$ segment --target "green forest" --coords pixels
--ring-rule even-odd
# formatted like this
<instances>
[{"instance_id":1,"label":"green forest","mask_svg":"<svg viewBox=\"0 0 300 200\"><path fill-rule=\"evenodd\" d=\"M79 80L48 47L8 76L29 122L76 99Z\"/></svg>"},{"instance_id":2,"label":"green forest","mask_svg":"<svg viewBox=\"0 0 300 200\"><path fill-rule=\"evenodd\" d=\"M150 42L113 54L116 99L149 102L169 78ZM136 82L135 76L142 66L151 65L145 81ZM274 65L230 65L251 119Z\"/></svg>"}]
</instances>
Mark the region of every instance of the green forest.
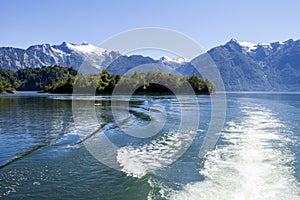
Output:
<instances>
[{"instance_id":1,"label":"green forest","mask_svg":"<svg viewBox=\"0 0 300 200\"><path fill-rule=\"evenodd\" d=\"M10 70L6 70L2 68L0 68L0 76L8 81L12 87L19 91L41 91L57 82L61 81L68 78L68 77L77 75L77 70L71 67L72 68L63 67L55 65L55 66L46 66L39 68L29 68L21 69L16 72Z\"/></svg>"},{"instance_id":2,"label":"green forest","mask_svg":"<svg viewBox=\"0 0 300 200\"><path fill-rule=\"evenodd\" d=\"M127 76L123 76L111 73L104 69L100 74L88 75L84 75L78 74L77 70L73 68L62 67L56 65L39 68L28 68L19 70L16 72L0 68L0 93L14 93L17 91L40 91L48 93L72 93L85 94L83 93L102 95L100 94L111 95L116 85L120 94L145 94L161 95L170 94L190 94L187 88L192 88L196 94L215 94L215 87L213 82L209 80L200 78L196 76L192 76L188 77L158 72L150 72L142 74L136 73Z\"/></svg>"},{"instance_id":3,"label":"green forest","mask_svg":"<svg viewBox=\"0 0 300 200\"><path fill-rule=\"evenodd\" d=\"M10 82L6 79L2 77L0 77L0 94L12 93L13 94L18 92L12 87L12 86Z\"/></svg>"}]
</instances>

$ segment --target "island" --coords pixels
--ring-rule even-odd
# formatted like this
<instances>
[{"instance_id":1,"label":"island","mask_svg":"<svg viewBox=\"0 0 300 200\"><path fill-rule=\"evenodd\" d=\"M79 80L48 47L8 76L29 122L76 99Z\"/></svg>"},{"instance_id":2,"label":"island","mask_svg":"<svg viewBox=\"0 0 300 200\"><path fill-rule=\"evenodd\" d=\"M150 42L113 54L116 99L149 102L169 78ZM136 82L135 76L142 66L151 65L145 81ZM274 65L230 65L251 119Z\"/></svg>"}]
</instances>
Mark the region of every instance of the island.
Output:
<instances>
[{"instance_id":1,"label":"island","mask_svg":"<svg viewBox=\"0 0 300 200\"><path fill-rule=\"evenodd\" d=\"M184 76L158 72L137 73L137 72L124 76L117 74L113 74L105 69L99 74L91 74L87 75L79 74L77 70L71 67L56 66L47 66L40 68L27 68L19 70L16 72L0 68L0 76L3 83L2 88L4 92L9 92L4 90L19 91L38 91L46 93L68 94L75 93L82 94L86 93L100 95L111 95L117 86L120 94L149 95L158 95L191 94L191 90L195 94L204 94L208 95L215 94L215 84L210 80L201 78L195 75L191 76Z\"/></svg>"}]
</instances>

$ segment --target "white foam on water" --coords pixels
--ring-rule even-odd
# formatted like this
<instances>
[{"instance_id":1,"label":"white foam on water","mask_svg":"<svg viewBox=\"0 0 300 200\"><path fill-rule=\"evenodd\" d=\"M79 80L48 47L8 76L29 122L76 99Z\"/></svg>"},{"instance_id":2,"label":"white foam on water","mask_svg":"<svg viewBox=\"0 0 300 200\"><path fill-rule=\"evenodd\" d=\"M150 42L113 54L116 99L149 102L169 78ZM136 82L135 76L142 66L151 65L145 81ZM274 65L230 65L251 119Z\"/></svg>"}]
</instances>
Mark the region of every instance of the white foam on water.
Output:
<instances>
[{"instance_id":1,"label":"white foam on water","mask_svg":"<svg viewBox=\"0 0 300 200\"><path fill-rule=\"evenodd\" d=\"M244 106L242 109L244 116L241 120L234 122L229 122L226 129L222 134L225 144L219 146L207 154L204 166L199 172L206 178L202 181L186 184L182 190L169 192L168 199L178 199L182 200L187 199L214 199L234 199L238 200L281 199L300 199L300 188L299 183L294 176L294 171L292 164L295 160L293 153L289 149L289 145L292 141L287 137L288 129L270 110L254 105L252 106ZM157 153L156 157L161 156ZM166 187L165 190L170 191Z\"/></svg>"},{"instance_id":2,"label":"white foam on water","mask_svg":"<svg viewBox=\"0 0 300 200\"><path fill-rule=\"evenodd\" d=\"M189 131L183 132L175 131L171 131L166 134L148 143L141 146L133 147L135 146L126 146L119 149L117 156L117 161L120 163L121 169L124 172L129 176L138 177L138 178L142 177L148 173L152 173L167 166L171 164L179 158L185 151L190 145L197 131Z\"/></svg>"}]
</instances>

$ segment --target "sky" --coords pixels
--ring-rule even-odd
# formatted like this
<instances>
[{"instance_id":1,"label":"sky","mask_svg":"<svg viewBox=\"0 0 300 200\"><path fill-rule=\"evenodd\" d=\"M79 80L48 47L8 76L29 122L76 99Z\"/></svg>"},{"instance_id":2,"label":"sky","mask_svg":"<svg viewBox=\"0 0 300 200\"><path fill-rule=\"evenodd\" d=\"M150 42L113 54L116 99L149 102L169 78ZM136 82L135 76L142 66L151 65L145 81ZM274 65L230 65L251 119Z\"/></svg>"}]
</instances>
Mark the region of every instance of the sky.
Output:
<instances>
[{"instance_id":1,"label":"sky","mask_svg":"<svg viewBox=\"0 0 300 200\"><path fill-rule=\"evenodd\" d=\"M3 0L0 4L1 8L0 13L0 46L9 46L22 48L26 48L34 44L41 44L46 43L55 44L59 44L64 41L72 43L79 44L86 42L96 45L113 36L119 33L133 29L147 27L154 27L165 28L177 31L193 39L206 50L225 43L232 38L242 41L248 41L256 43L264 43L278 41L284 41L291 38L296 39L300 39L300 1L296 0L253 0L249 1L229 0L180 0L151 0L147 1L137 0L76 0L11 0L7 1Z\"/></svg>"}]
</instances>

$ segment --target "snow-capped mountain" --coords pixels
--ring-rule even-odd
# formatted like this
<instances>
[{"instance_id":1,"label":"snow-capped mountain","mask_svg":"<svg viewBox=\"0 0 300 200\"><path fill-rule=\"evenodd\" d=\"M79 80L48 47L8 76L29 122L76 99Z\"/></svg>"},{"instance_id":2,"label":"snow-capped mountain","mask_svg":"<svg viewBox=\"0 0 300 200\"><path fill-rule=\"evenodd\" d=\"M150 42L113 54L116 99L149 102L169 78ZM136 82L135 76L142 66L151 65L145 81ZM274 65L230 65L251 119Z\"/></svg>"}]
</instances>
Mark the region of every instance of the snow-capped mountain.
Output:
<instances>
[{"instance_id":1,"label":"snow-capped mountain","mask_svg":"<svg viewBox=\"0 0 300 200\"><path fill-rule=\"evenodd\" d=\"M238 45L239 44L245 52L249 52L256 49L257 48L257 44L255 44L251 42L246 42L236 41Z\"/></svg>"},{"instance_id":2,"label":"snow-capped mountain","mask_svg":"<svg viewBox=\"0 0 300 200\"><path fill-rule=\"evenodd\" d=\"M162 64L172 68L176 69L185 64L189 62L190 60L185 58L179 57L181 58L173 59L167 56L164 56L162 57L158 60L159 65L160 64Z\"/></svg>"},{"instance_id":3,"label":"snow-capped mountain","mask_svg":"<svg viewBox=\"0 0 300 200\"><path fill-rule=\"evenodd\" d=\"M159 61L161 63L168 64L172 63L181 64L189 62L191 60L184 58L180 57L176 59L173 59L167 56L164 56L160 58Z\"/></svg>"},{"instance_id":4,"label":"snow-capped mountain","mask_svg":"<svg viewBox=\"0 0 300 200\"><path fill-rule=\"evenodd\" d=\"M190 61L183 59L172 59L165 56L158 60L155 60L148 57L138 56L122 56L108 66L108 70L115 73L119 73L123 74L139 65L149 63L160 64L165 65L176 70L179 74L186 75L201 75L195 68L201 68L207 66L207 55L214 61L222 77L224 84L226 90L240 91L244 90L263 91L300 91L300 40L290 40L283 42L276 42L260 44L256 44L249 42L241 42L233 39L225 44L213 48L206 53L197 57Z\"/></svg>"},{"instance_id":5,"label":"snow-capped mountain","mask_svg":"<svg viewBox=\"0 0 300 200\"><path fill-rule=\"evenodd\" d=\"M38 67L54 65L68 66L68 67L72 66L79 69L83 62L88 63L96 68L105 67L111 63L111 61L115 59L121 55L121 54L115 51L109 51L95 46L90 44L86 43L79 45L64 42L59 45L41 44L43 45L33 45L26 49L22 49L9 47L0 47L0 65L6 69L14 70L15 71L22 68L34 67L34 68Z\"/></svg>"},{"instance_id":6,"label":"snow-capped mountain","mask_svg":"<svg viewBox=\"0 0 300 200\"><path fill-rule=\"evenodd\" d=\"M129 71L133 71L136 66L145 65L149 68L153 65L164 65L183 75L200 75L195 68L195 62L199 68L206 66L205 55L209 55L215 63L223 79L226 90L279 90L283 91L290 90L300 90L300 40L295 41L291 39L284 42L277 42L258 44L247 42L242 42L232 39L229 42L211 49L206 53L197 57L190 61L183 58L173 59L165 56L157 60L139 55L126 56L114 51L108 51L90 44L85 43L78 45L64 42L59 45L51 45L47 44L30 46L27 50L9 47L4 47L0 48L0 66L6 69L10 69L15 71L22 68L47 66L56 64L63 66L72 66L79 69L82 64L88 63L93 68L88 68L87 73L98 73L97 69L102 66L107 68L111 73L125 74Z\"/></svg>"},{"instance_id":7,"label":"snow-capped mountain","mask_svg":"<svg viewBox=\"0 0 300 200\"><path fill-rule=\"evenodd\" d=\"M300 90L300 40L295 41L291 39L284 42L275 42L264 44L255 44L248 42L241 42L233 39L225 44L214 48L207 52L216 64L220 72L226 88L228 90L279 90L283 91L292 90Z\"/></svg>"},{"instance_id":8,"label":"snow-capped mountain","mask_svg":"<svg viewBox=\"0 0 300 200\"><path fill-rule=\"evenodd\" d=\"M257 53L257 51L263 50L270 53L274 53L274 52L286 47L293 45L294 42L298 42L291 39L283 42L279 41L281 42L262 43L254 43L246 41L239 41L235 39L231 39L230 41L225 44L226 45L231 45L229 44L237 45L241 48L243 53L246 54L253 55Z\"/></svg>"}]
</instances>

